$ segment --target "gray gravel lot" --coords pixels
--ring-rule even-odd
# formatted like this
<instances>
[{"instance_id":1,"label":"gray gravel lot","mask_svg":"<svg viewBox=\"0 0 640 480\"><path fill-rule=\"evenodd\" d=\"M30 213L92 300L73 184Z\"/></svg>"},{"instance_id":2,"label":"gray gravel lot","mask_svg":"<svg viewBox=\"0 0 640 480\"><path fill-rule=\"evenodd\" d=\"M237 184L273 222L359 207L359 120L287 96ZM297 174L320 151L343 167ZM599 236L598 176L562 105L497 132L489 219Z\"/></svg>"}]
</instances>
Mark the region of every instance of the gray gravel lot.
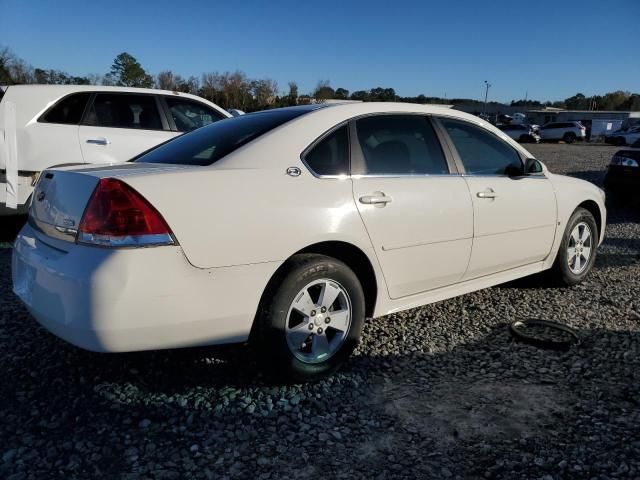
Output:
<instances>
[{"instance_id":1,"label":"gray gravel lot","mask_svg":"<svg viewBox=\"0 0 640 480\"><path fill-rule=\"evenodd\" d=\"M243 350L102 355L81 351L60 341L38 326L10 291L10 248L0 249L0 401L0 478L19 479L151 478L155 479L212 478L511 478L569 479L640 478L640 208L610 207L606 241L599 253L594 271L583 285L567 289L546 288L543 278L527 279L367 322L363 342L346 368L327 380L311 385L274 387L255 375L242 360ZM599 183L615 146L533 145L529 149L553 170ZM512 341L505 326L513 320L529 316L561 320L581 330L585 342L567 352L546 351Z\"/></svg>"}]
</instances>

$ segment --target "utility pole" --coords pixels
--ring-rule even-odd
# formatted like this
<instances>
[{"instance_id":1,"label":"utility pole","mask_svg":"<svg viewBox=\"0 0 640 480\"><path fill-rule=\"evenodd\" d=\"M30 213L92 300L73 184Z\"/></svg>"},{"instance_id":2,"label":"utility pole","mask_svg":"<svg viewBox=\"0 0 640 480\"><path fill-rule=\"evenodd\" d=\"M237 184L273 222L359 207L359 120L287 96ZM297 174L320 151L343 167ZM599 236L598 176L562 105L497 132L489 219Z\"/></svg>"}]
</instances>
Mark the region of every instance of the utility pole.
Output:
<instances>
[{"instance_id":1,"label":"utility pole","mask_svg":"<svg viewBox=\"0 0 640 480\"><path fill-rule=\"evenodd\" d=\"M486 116L488 114L487 110L487 106L488 92L491 85L486 79L484 82L486 87L485 93L484 108L484 112Z\"/></svg>"}]
</instances>

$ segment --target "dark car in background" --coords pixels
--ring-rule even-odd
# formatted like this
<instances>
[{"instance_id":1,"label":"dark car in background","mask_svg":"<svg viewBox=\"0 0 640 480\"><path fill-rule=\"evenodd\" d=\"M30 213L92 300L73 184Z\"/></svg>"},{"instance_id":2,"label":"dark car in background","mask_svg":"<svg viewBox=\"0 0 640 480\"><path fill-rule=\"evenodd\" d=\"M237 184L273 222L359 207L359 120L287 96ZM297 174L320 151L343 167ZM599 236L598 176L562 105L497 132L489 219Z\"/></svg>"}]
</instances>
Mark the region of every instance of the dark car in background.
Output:
<instances>
[{"instance_id":1,"label":"dark car in background","mask_svg":"<svg viewBox=\"0 0 640 480\"><path fill-rule=\"evenodd\" d=\"M613 196L632 193L640 195L640 139L634 142L629 148L619 150L613 155L605 176L604 183L608 193Z\"/></svg>"}]
</instances>

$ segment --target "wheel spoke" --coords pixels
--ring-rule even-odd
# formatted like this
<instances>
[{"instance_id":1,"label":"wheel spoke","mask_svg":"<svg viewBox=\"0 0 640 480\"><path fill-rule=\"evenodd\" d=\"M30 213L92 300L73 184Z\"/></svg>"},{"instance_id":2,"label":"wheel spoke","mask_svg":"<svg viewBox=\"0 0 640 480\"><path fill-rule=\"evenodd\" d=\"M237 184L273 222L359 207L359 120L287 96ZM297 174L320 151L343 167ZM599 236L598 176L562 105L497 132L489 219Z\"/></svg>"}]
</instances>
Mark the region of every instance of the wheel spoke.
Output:
<instances>
[{"instance_id":1,"label":"wheel spoke","mask_svg":"<svg viewBox=\"0 0 640 480\"><path fill-rule=\"evenodd\" d=\"M327 337L324 335L320 335L316 334L313 338L312 343L312 353L316 358L325 355L329 353L329 343Z\"/></svg>"},{"instance_id":2,"label":"wheel spoke","mask_svg":"<svg viewBox=\"0 0 640 480\"><path fill-rule=\"evenodd\" d=\"M311 313L316 307L312 299L307 290L304 290L301 295L300 295L294 300L293 307L295 309L308 317Z\"/></svg>"},{"instance_id":3,"label":"wheel spoke","mask_svg":"<svg viewBox=\"0 0 640 480\"><path fill-rule=\"evenodd\" d=\"M576 254L576 249L575 247L571 247L567 249L568 257L568 261L571 263Z\"/></svg>"},{"instance_id":4,"label":"wheel spoke","mask_svg":"<svg viewBox=\"0 0 640 480\"><path fill-rule=\"evenodd\" d=\"M579 254L575 256L574 270L577 272L581 269L581 254L580 256Z\"/></svg>"},{"instance_id":5,"label":"wheel spoke","mask_svg":"<svg viewBox=\"0 0 640 480\"><path fill-rule=\"evenodd\" d=\"M292 345L297 346L300 348L302 344L308 337L311 332L308 328L308 322L305 321L292 329L287 331L287 335Z\"/></svg>"},{"instance_id":6,"label":"wheel spoke","mask_svg":"<svg viewBox=\"0 0 640 480\"><path fill-rule=\"evenodd\" d=\"M574 243L574 244L578 242L580 238L579 231L579 226L578 226L574 228L571 234L572 239L573 237Z\"/></svg>"},{"instance_id":7,"label":"wheel spoke","mask_svg":"<svg viewBox=\"0 0 640 480\"><path fill-rule=\"evenodd\" d=\"M339 331L344 332L348 330L349 323L350 319L350 314L349 310L343 310L339 311L335 311L331 312L330 321L329 327Z\"/></svg>"},{"instance_id":8,"label":"wheel spoke","mask_svg":"<svg viewBox=\"0 0 640 480\"><path fill-rule=\"evenodd\" d=\"M591 234L589 228L588 228L585 226L583 226L580 238L581 241L584 242L589 238Z\"/></svg>"},{"instance_id":9,"label":"wheel spoke","mask_svg":"<svg viewBox=\"0 0 640 480\"><path fill-rule=\"evenodd\" d=\"M331 307L340 293L340 289L328 282L326 282L323 287L318 303L322 306L328 309Z\"/></svg>"},{"instance_id":10,"label":"wheel spoke","mask_svg":"<svg viewBox=\"0 0 640 480\"><path fill-rule=\"evenodd\" d=\"M585 261L589 259L591 254L591 248L589 247L583 247L582 251L582 255L585 259Z\"/></svg>"}]
</instances>

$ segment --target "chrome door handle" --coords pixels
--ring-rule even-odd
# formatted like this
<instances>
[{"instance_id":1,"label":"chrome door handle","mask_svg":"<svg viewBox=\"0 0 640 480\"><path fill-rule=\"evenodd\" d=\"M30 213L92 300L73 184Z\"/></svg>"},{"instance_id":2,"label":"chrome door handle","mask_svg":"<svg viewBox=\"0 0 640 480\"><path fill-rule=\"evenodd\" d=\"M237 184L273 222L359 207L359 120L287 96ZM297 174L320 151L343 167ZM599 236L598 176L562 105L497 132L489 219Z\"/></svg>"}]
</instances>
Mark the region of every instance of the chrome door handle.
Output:
<instances>
[{"instance_id":1,"label":"chrome door handle","mask_svg":"<svg viewBox=\"0 0 640 480\"><path fill-rule=\"evenodd\" d=\"M392 201L392 198L384 195L384 193L380 192L375 192L371 195L360 196L359 201L363 204L371 204L379 207L383 207L388 203Z\"/></svg>"},{"instance_id":2,"label":"chrome door handle","mask_svg":"<svg viewBox=\"0 0 640 480\"><path fill-rule=\"evenodd\" d=\"M490 188L486 190L481 192L478 192L477 195L478 198L495 198L498 196L497 195L493 189Z\"/></svg>"},{"instance_id":3,"label":"chrome door handle","mask_svg":"<svg viewBox=\"0 0 640 480\"><path fill-rule=\"evenodd\" d=\"M96 138L94 139L88 139L87 138L86 143L90 144L101 145L108 145L110 142L105 138Z\"/></svg>"}]
</instances>

